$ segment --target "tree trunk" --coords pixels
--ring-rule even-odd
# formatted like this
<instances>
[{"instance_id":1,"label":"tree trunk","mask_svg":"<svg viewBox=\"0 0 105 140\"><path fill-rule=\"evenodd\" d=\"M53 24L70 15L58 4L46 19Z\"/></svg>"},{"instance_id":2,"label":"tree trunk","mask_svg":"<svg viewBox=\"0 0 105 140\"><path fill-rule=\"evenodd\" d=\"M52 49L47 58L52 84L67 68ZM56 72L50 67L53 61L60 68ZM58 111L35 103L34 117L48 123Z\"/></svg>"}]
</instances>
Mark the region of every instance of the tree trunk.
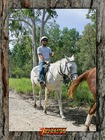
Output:
<instances>
[{"instance_id":1,"label":"tree trunk","mask_svg":"<svg viewBox=\"0 0 105 140\"><path fill-rule=\"evenodd\" d=\"M41 22L41 26L40 30L41 28L40 33L40 38L44 35L44 31L45 25L46 24L50 17L49 13L45 19L46 12L47 13L45 9L43 9L42 12L42 18ZM39 44L41 45L41 41Z\"/></svg>"},{"instance_id":2,"label":"tree trunk","mask_svg":"<svg viewBox=\"0 0 105 140\"><path fill-rule=\"evenodd\" d=\"M9 92L8 83L8 41L9 43L8 38L8 5L7 7L8 1L4 0L1 0L0 3L0 17L1 15L0 19L2 19L2 21L0 23L0 139L8 139L9 135L8 129L9 127L8 122L9 124L8 119L8 90Z\"/></svg>"},{"instance_id":3,"label":"tree trunk","mask_svg":"<svg viewBox=\"0 0 105 140\"><path fill-rule=\"evenodd\" d=\"M98 26L97 31L97 92L98 90L97 95L97 130L101 131L100 132L100 138L105 139L105 7L104 9L105 5L105 1L103 0L100 1L102 2L98 3L97 4L97 9L98 7L97 16L97 22Z\"/></svg>"},{"instance_id":4,"label":"tree trunk","mask_svg":"<svg viewBox=\"0 0 105 140\"><path fill-rule=\"evenodd\" d=\"M44 24L45 26L44 21L46 12L44 8L42 11L42 17L41 26L40 35L40 39L44 34Z\"/></svg>"},{"instance_id":5,"label":"tree trunk","mask_svg":"<svg viewBox=\"0 0 105 140\"><path fill-rule=\"evenodd\" d=\"M54 1L56 0L51 0L50 5L50 7L63 7L68 8L66 7L73 8L97 8L97 36L97 118L97 130L100 132L92 132L88 133L82 132L66 132L68 133L64 136L60 137L53 136L49 136L41 137L38 132L10 132L9 138L8 135L8 127L9 129L8 120L8 94L9 90L8 85L8 32L7 28L8 26L7 21L8 5L12 7L20 8L20 2L19 0L13 1L5 0L1 0L0 3L0 19L2 19L2 22L0 22L0 72L0 139L5 140L9 140L7 139L14 140L53 140L61 140L59 139L66 140L104 140L105 138L105 0L68 0L62 1L64 0L60 0ZM30 7L47 7L47 0L44 1L42 0L41 1L37 0L32 1L30 0L30 5L33 5Z\"/></svg>"},{"instance_id":6,"label":"tree trunk","mask_svg":"<svg viewBox=\"0 0 105 140\"><path fill-rule=\"evenodd\" d=\"M36 31L35 18L32 18L32 32L33 46L32 50L33 58L33 67L37 66L38 64L37 52L36 41ZM34 17L35 17L35 13L33 8Z\"/></svg>"}]
</instances>

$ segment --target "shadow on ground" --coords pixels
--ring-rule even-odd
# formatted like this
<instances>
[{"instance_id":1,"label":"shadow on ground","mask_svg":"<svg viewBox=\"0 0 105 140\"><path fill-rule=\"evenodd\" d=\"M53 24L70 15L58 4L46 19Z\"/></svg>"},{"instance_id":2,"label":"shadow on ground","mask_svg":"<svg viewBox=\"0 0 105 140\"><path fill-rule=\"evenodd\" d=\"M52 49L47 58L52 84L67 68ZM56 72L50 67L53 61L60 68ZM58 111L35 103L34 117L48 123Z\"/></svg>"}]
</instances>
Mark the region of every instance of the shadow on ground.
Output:
<instances>
[{"instance_id":1,"label":"shadow on ground","mask_svg":"<svg viewBox=\"0 0 105 140\"><path fill-rule=\"evenodd\" d=\"M87 111L88 113L87 108L88 107L80 107L82 106L76 107L70 107L67 102L63 102L63 108L64 116L66 117L65 120L66 121L73 121L73 124L77 126L78 126L85 123L86 118L87 116ZM47 115L56 116L56 117L60 117L59 112L58 100L56 99L48 99L47 111ZM33 100L33 96L31 94L31 96L23 94L21 94L21 97L25 100ZM96 117L94 116L92 120L92 124L94 124L95 126L96 122ZM42 107L44 104L44 98L43 96L42 103ZM37 102L37 106L39 103L39 101L38 101ZM37 101L38 100L38 96L37 95Z\"/></svg>"},{"instance_id":2,"label":"shadow on ground","mask_svg":"<svg viewBox=\"0 0 105 140\"><path fill-rule=\"evenodd\" d=\"M64 116L66 117L65 120L68 121L73 121L73 123L74 125L79 126L80 124L84 124L87 116L87 111L88 113L87 109L84 108L86 107L72 107L68 106L68 104L63 103L63 108ZM49 104L48 109L47 109L49 113L47 114L50 115L60 117L59 113L59 109L58 102L57 101L53 101L54 103L53 104ZM95 126L96 122L96 117L94 116L92 120L92 124L94 124Z\"/></svg>"}]
</instances>

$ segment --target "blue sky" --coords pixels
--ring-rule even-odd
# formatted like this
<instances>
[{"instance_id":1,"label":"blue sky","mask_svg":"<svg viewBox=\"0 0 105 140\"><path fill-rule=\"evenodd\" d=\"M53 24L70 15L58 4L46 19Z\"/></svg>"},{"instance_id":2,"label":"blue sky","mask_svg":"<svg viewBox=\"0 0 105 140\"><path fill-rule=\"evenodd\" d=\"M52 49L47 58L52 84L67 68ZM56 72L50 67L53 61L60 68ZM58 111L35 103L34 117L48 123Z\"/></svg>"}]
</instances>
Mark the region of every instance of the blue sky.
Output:
<instances>
[{"instance_id":1,"label":"blue sky","mask_svg":"<svg viewBox=\"0 0 105 140\"><path fill-rule=\"evenodd\" d=\"M85 24L91 23L91 20L87 19L86 18L86 14L88 13L88 9L56 9L58 16L55 20L56 20L56 23L60 25L60 28L62 31L63 27L68 27L69 29L74 28L76 28L77 32L78 30L80 34L82 34L82 30L83 32L85 26L87 25Z\"/></svg>"}]
</instances>

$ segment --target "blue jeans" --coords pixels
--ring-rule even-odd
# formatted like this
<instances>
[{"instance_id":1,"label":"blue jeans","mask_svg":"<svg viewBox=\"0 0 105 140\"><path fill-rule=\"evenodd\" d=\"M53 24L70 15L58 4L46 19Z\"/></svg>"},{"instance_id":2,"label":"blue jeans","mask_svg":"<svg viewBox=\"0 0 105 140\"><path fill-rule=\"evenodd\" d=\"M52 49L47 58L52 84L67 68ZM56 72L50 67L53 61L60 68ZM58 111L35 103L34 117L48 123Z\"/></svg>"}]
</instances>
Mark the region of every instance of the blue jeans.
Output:
<instances>
[{"instance_id":1,"label":"blue jeans","mask_svg":"<svg viewBox=\"0 0 105 140\"><path fill-rule=\"evenodd\" d=\"M46 63L44 62L40 62L39 65L39 79L41 83L44 79L44 70L43 65Z\"/></svg>"}]
</instances>

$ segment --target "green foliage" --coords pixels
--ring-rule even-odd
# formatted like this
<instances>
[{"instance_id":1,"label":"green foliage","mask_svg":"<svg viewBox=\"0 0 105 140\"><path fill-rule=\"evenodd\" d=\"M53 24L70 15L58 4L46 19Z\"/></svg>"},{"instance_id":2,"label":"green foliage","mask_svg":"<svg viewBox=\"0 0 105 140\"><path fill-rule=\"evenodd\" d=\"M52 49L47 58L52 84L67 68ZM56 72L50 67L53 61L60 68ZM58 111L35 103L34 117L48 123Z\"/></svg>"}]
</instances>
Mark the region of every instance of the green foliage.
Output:
<instances>
[{"instance_id":1,"label":"green foliage","mask_svg":"<svg viewBox=\"0 0 105 140\"><path fill-rule=\"evenodd\" d=\"M55 18L54 17L56 18L58 16L55 10L53 9L46 9L46 11L50 14L51 18Z\"/></svg>"},{"instance_id":2,"label":"green foliage","mask_svg":"<svg viewBox=\"0 0 105 140\"><path fill-rule=\"evenodd\" d=\"M53 59L54 62L60 59L64 58L64 54L65 54L70 57L73 54L77 53L77 50L76 43L79 37L79 32L75 30L77 29L68 29L67 27L62 30L59 29L59 25L54 21L52 24L51 22L49 27L47 27L47 31L46 34L49 38L48 46L52 47L51 48L55 53L55 55Z\"/></svg>"},{"instance_id":3,"label":"green foliage","mask_svg":"<svg viewBox=\"0 0 105 140\"><path fill-rule=\"evenodd\" d=\"M16 78L23 77L30 77L30 73L32 68L32 54L31 49L32 45L31 47L31 42L30 38L26 37L24 37L22 41L21 43L21 41L16 44L10 54L9 57L10 63L9 61L10 66L9 64L10 69L9 67L11 74L9 74L13 77L18 77Z\"/></svg>"},{"instance_id":4,"label":"green foliage","mask_svg":"<svg viewBox=\"0 0 105 140\"><path fill-rule=\"evenodd\" d=\"M22 10L23 15L24 15L29 18L35 17L34 16L33 9L26 9Z\"/></svg>"},{"instance_id":5,"label":"green foliage","mask_svg":"<svg viewBox=\"0 0 105 140\"><path fill-rule=\"evenodd\" d=\"M28 78L9 78L9 88L14 90L18 93L27 94L32 94L32 84L30 79ZM38 85L35 89L36 93L37 96L39 93L39 88Z\"/></svg>"},{"instance_id":6,"label":"green foliage","mask_svg":"<svg viewBox=\"0 0 105 140\"><path fill-rule=\"evenodd\" d=\"M29 33L28 31L27 28L25 28L23 20L28 18L25 17L27 16L24 16L23 12L24 14L25 10L20 9L22 10L18 9L12 9L11 11L10 9L9 18L9 30L11 37L13 37L18 38L21 34L21 36L25 34L27 31L27 36Z\"/></svg>"},{"instance_id":7,"label":"green foliage","mask_svg":"<svg viewBox=\"0 0 105 140\"><path fill-rule=\"evenodd\" d=\"M96 9L90 9L88 12L87 16L86 14L87 19L90 19L93 23L93 25L96 29Z\"/></svg>"},{"instance_id":8,"label":"green foliage","mask_svg":"<svg viewBox=\"0 0 105 140\"><path fill-rule=\"evenodd\" d=\"M79 50L77 54L76 55L77 62L78 68L79 73L82 73L87 70L91 68L96 66L96 31L92 25L91 24L87 24L85 27L85 29L82 36L76 44Z\"/></svg>"},{"instance_id":9,"label":"green foliage","mask_svg":"<svg viewBox=\"0 0 105 140\"><path fill-rule=\"evenodd\" d=\"M78 52L77 51L76 43L79 37L79 33L80 32L76 31L77 30L73 28L69 30L67 27L63 29L62 33L62 37L63 47L61 51L64 52L65 51L67 56L70 56Z\"/></svg>"},{"instance_id":10,"label":"green foliage","mask_svg":"<svg viewBox=\"0 0 105 140\"><path fill-rule=\"evenodd\" d=\"M78 87L76 91L76 100L80 101L81 102L90 102L88 103L93 102L93 98L92 94L89 89L87 83L88 82L85 82L81 83Z\"/></svg>"},{"instance_id":11,"label":"green foliage","mask_svg":"<svg viewBox=\"0 0 105 140\"><path fill-rule=\"evenodd\" d=\"M79 40L77 41L76 45L78 49L78 54L77 52L76 57L78 68L78 73L80 74L89 69L96 66L96 10L89 10L88 15L87 13L87 18L91 20L93 22L88 24L87 24L84 29L83 34Z\"/></svg>"}]
</instances>

